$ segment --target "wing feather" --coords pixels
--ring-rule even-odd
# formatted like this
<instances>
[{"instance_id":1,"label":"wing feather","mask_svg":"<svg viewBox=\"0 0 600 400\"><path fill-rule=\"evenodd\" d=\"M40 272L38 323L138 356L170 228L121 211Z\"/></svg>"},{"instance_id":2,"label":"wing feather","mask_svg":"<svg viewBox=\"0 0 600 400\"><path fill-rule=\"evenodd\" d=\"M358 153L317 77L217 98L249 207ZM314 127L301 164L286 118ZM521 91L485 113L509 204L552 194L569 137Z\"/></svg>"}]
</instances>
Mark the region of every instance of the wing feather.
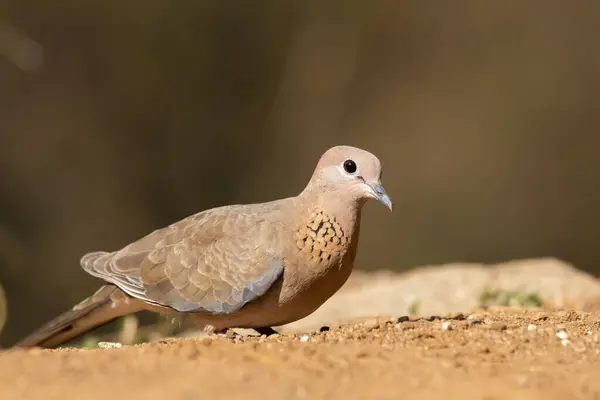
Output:
<instances>
[{"instance_id":1,"label":"wing feather","mask_svg":"<svg viewBox=\"0 0 600 400\"><path fill-rule=\"evenodd\" d=\"M218 208L195 215L149 235L114 253L91 253L83 257L81 263L86 271L118 286L127 293L150 303L171 307L179 311L201 311L218 314L234 312L265 293L282 274L284 267L279 237L275 231L281 228L263 209L258 212L251 205Z\"/></svg>"}]
</instances>

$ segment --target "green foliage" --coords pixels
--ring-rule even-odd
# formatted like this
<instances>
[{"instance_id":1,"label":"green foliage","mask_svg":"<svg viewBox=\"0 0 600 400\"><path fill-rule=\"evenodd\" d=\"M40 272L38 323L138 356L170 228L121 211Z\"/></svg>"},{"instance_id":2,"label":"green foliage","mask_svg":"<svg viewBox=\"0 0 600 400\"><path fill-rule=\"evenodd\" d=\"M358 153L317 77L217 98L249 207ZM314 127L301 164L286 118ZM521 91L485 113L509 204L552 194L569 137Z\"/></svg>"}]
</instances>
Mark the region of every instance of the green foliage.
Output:
<instances>
[{"instance_id":1,"label":"green foliage","mask_svg":"<svg viewBox=\"0 0 600 400\"><path fill-rule=\"evenodd\" d=\"M99 344L100 340L97 336L90 334L88 334L83 337L78 343L74 345L74 347L83 348L94 348L98 347L98 342Z\"/></svg>"},{"instance_id":2,"label":"green foliage","mask_svg":"<svg viewBox=\"0 0 600 400\"><path fill-rule=\"evenodd\" d=\"M408 308L408 312L410 316L417 316L419 312L420 303L418 300L414 300L409 306Z\"/></svg>"},{"instance_id":3,"label":"green foliage","mask_svg":"<svg viewBox=\"0 0 600 400\"><path fill-rule=\"evenodd\" d=\"M530 307L540 307L543 305L543 301L539 294L535 292L527 292L519 290L511 291L505 291L498 289L491 288L486 286L483 290L479 297L479 304L483 307L487 307L495 305L504 306L529 308Z\"/></svg>"}]
</instances>

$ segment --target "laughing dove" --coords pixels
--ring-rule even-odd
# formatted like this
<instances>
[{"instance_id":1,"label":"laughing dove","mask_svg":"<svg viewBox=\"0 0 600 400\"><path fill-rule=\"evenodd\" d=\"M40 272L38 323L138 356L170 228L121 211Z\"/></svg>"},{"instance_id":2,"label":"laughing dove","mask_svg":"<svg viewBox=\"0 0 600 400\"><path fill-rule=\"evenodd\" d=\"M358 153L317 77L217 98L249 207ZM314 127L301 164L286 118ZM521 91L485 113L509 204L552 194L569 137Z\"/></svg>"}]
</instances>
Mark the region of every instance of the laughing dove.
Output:
<instances>
[{"instance_id":1,"label":"laughing dove","mask_svg":"<svg viewBox=\"0 0 600 400\"><path fill-rule=\"evenodd\" d=\"M229 328L253 328L261 332L305 317L318 308L343 285L351 273L357 249L362 206L369 198L377 199L392 211L392 203L380 181L382 169L379 159L367 151L347 146L338 146L330 149L322 155L308 184L298 196L260 204L223 206L198 213L152 233L116 252L93 252L82 257L81 264L86 272L108 282L93 295L18 343L19 347L56 347L94 328L124 315L142 310L190 313L200 327L210 326L219 333Z\"/></svg>"}]
</instances>

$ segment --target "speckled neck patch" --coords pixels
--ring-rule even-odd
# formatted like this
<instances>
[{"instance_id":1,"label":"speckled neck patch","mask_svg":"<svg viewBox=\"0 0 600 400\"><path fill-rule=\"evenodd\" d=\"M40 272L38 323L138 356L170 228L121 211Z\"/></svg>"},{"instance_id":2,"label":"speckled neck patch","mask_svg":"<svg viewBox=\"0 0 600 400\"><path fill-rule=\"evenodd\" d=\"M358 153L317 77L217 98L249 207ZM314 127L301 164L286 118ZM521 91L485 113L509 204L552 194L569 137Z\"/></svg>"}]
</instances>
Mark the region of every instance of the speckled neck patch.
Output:
<instances>
[{"instance_id":1,"label":"speckled neck patch","mask_svg":"<svg viewBox=\"0 0 600 400\"><path fill-rule=\"evenodd\" d=\"M325 264L337 260L345 249L348 240L343 231L336 218L325 214L321 211L310 215L308 224L300 229L296 233L297 241L297 245L301 252L305 254L308 261L312 263Z\"/></svg>"}]
</instances>

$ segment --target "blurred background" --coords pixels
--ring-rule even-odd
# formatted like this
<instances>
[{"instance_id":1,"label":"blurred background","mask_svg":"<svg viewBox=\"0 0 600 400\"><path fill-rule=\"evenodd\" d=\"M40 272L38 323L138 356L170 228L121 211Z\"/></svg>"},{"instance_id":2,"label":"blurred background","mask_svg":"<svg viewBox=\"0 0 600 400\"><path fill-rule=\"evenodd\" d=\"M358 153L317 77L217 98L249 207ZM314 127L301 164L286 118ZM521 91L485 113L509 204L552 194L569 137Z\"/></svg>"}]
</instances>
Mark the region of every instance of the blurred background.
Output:
<instances>
[{"instance_id":1,"label":"blurred background","mask_svg":"<svg viewBox=\"0 0 600 400\"><path fill-rule=\"evenodd\" d=\"M588 1L570 3L558 0L485 2L313 1L240 0L180 2L126 0L119 2L91 0L85 2L7 0L0 7L0 280L8 300L8 319L0 344L9 344L93 292L101 283L81 271L78 258L90 250L116 250L152 230L204 209L223 204L260 202L298 194L306 184L321 153L334 144L360 146L378 155L385 165L384 184L398 207L392 215L372 201L365 210L357 268L404 270L418 265L462 261L492 262L524 257L555 256L595 274L600 273L600 254L597 250L600 195L599 136L600 53L598 46L600 3Z\"/></svg>"}]
</instances>

